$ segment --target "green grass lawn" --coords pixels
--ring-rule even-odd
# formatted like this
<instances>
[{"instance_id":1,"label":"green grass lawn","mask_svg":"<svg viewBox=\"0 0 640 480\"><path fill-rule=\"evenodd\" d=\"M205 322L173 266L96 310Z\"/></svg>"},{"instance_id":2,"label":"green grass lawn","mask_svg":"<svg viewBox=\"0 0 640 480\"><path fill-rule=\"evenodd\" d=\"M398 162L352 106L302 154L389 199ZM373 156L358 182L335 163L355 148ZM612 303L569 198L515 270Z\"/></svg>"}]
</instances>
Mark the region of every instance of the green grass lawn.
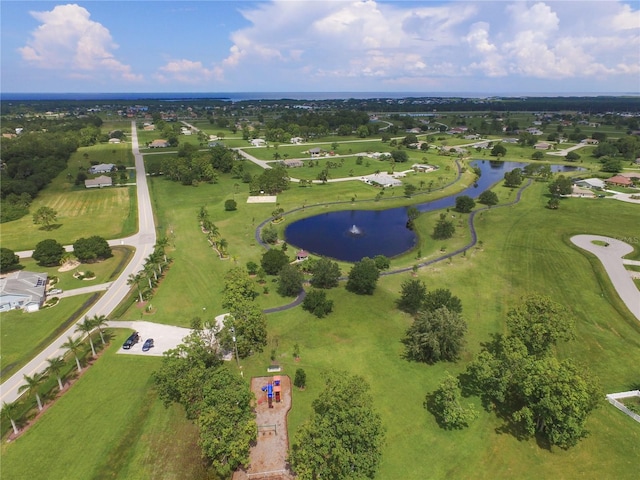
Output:
<instances>
[{"instance_id":1,"label":"green grass lawn","mask_svg":"<svg viewBox=\"0 0 640 480\"><path fill-rule=\"evenodd\" d=\"M75 187L74 182L79 167L88 168L92 159L101 163L130 163L130 146L125 145L100 145L78 150L68 162L68 168L55 178L45 189L41 191L30 207L29 214L20 219L2 224L0 231L0 243L5 247L16 251L33 249L39 241L52 238L63 244L70 244L79 238L98 234L108 239L132 235L137 230L137 201L134 187L119 187L86 189L84 185ZM32 214L43 205L57 210L57 222L49 231L33 223ZM111 154L114 149L117 154ZM84 157L85 152L89 157Z\"/></svg>"},{"instance_id":2,"label":"green grass lawn","mask_svg":"<svg viewBox=\"0 0 640 480\"><path fill-rule=\"evenodd\" d=\"M120 331L107 351L30 429L14 442L2 445L2 478L9 480L57 478L74 479L158 479L204 478L195 437L195 427L184 420L184 414L176 408L165 410L152 389L150 374L159 366L160 358L116 354L117 348L130 332Z\"/></svg>"},{"instance_id":3,"label":"green grass lawn","mask_svg":"<svg viewBox=\"0 0 640 480\"><path fill-rule=\"evenodd\" d=\"M3 313L1 318L2 362L2 368L0 380L4 381L8 378L56 338L75 321L81 318L81 312L90 306L84 303L93 298L93 294L86 294L63 299L56 306L42 309L37 312L27 313L19 310Z\"/></svg>"}]
</instances>

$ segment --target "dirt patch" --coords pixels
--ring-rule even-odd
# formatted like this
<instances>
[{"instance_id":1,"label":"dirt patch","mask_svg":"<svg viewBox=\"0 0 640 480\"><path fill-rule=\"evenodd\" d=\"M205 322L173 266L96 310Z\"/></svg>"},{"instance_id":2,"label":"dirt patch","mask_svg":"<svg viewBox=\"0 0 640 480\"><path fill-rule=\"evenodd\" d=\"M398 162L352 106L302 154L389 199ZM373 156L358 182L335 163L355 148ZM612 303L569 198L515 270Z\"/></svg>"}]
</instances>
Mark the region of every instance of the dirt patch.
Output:
<instances>
[{"instance_id":1,"label":"dirt patch","mask_svg":"<svg viewBox=\"0 0 640 480\"><path fill-rule=\"evenodd\" d=\"M251 389L257 399L255 408L258 431L257 442L250 450L250 465L246 469L235 472L232 480L259 479L263 480L292 479L295 478L288 469L288 465L286 461L289 445L287 427L287 414L291 407L291 379L285 375L278 376L254 377L251 381ZM275 382L276 378L280 378L280 402L276 402L276 394L274 390L271 406L268 397L268 392L261 389L268 388L270 383L276 388Z\"/></svg>"},{"instance_id":2,"label":"dirt patch","mask_svg":"<svg viewBox=\"0 0 640 480\"><path fill-rule=\"evenodd\" d=\"M72 260L74 261L69 261L64 263L58 270L58 272L64 272L69 271L74 269L80 265L79 261Z\"/></svg>"}]
</instances>

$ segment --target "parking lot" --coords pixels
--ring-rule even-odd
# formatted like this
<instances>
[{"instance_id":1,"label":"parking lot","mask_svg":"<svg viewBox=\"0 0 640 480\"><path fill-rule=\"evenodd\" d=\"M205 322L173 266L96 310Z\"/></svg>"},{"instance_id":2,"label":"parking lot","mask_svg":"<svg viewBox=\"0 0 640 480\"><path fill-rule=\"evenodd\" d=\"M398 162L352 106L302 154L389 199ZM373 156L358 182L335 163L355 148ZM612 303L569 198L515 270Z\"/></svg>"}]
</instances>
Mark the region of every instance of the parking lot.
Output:
<instances>
[{"instance_id":1,"label":"parking lot","mask_svg":"<svg viewBox=\"0 0 640 480\"><path fill-rule=\"evenodd\" d=\"M140 341L127 350L123 349L121 344L119 347L118 354L149 355L161 356L166 351L177 347L190 332L188 328L166 325L143 321L110 321L107 325L111 328L122 328L131 329L139 332L140 337ZM154 341L154 347L146 352L141 351L144 341L151 337Z\"/></svg>"}]
</instances>

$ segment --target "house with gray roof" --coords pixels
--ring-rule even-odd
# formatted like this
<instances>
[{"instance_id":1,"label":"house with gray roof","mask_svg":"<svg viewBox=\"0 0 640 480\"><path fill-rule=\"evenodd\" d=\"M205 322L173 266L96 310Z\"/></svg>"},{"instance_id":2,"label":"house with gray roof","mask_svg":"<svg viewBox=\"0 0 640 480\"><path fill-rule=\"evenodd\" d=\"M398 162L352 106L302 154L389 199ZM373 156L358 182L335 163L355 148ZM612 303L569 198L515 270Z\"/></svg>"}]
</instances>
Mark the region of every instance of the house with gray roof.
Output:
<instances>
[{"instance_id":1,"label":"house with gray roof","mask_svg":"<svg viewBox=\"0 0 640 480\"><path fill-rule=\"evenodd\" d=\"M114 185L113 184L113 179L108 176L103 175L92 179L88 179L84 182L86 188L100 188Z\"/></svg>"},{"instance_id":2,"label":"house with gray roof","mask_svg":"<svg viewBox=\"0 0 640 480\"><path fill-rule=\"evenodd\" d=\"M91 166L88 170L88 174L108 173L112 172L115 168L115 165L111 163L107 163L109 164L100 164Z\"/></svg>"},{"instance_id":3,"label":"house with gray roof","mask_svg":"<svg viewBox=\"0 0 640 480\"><path fill-rule=\"evenodd\" d=\"M47 283L47 274L25 271L20 271L9 274L0 280L0 312L5 312L14 309L22 309L28 312L33 312L39 310L45 299L45 290Z\"/></svg>"}]
</instances>

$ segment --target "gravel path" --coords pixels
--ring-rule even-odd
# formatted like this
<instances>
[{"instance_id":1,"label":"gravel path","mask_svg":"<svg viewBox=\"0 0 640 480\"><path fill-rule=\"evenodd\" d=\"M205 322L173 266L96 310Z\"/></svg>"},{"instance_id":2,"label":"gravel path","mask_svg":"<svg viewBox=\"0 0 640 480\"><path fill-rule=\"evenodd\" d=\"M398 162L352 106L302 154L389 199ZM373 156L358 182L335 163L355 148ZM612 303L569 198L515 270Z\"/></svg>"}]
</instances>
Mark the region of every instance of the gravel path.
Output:
<instances>
[{"instance_id":1,"label":"gravel path","mask_svg":"<svg viewBox=\"0 0 640 480\"><path fill-rule=\"evenodd\" d=\"M570 238L572 242L579 247L597 256L602 263L620 297L637 319L640 320L640 292L633 281L630 272L625 269L622 257L633 251L633 247L626 243L616 239L608 237L596 235L578 235ZM606 246L593 244L594 240L606 243Z\"/></svg>"}]
</instances>

